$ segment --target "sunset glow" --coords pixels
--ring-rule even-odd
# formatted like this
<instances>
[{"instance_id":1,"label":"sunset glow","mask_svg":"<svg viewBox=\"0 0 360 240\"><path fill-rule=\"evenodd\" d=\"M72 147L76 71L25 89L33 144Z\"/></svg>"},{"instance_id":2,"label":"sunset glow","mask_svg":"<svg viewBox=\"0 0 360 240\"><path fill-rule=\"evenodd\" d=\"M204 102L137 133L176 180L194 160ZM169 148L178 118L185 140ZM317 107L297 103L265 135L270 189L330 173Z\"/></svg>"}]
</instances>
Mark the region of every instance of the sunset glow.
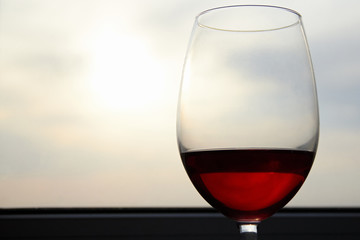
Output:
<instances>
[{"instance_id":1,"label":"sunset glow","mask_svg":"<svg viewBox=\"0 0 360 240\"><path fill-rule=\"evenodd\" d=\"M89 72L90 84L92 96L95 103L106 110L116 111L125 110L147 109L157 103L162 97L164 89L164 84L163 73L158 62L156 62L144 43L138 39L127 34L118 33L116 29L105 27L96 33L91 43L91 68Z\"/></svg>"}]
</instances>

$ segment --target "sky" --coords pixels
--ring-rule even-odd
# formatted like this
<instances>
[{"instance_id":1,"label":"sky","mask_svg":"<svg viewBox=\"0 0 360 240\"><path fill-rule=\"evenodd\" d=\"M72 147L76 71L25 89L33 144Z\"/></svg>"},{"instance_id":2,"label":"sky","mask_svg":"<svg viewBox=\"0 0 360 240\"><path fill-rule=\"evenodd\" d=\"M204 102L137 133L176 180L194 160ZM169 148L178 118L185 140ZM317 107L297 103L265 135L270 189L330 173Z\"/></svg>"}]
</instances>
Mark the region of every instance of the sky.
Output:
<instances>
[{"instance_id":1,"label":"sky","mask_svg":"<svg viewBox=\"0 0 360 240\"><path fill-rule=\"evenodd\" d=\"M73 0L0 0L0 208L25 207L171 207L208 206L193 187L184 170L178 152L176 137L176 110L183 63L195 15L204 10L222 5L249 4L245 1L232 1L148 0L119 1ZM251 1L251 4L269 4L292 8L302 14L314 67L319 99L320 119L320 141L315 163L305 184L288 206L360 207L360 164L357 149L360 138L360 30L359 1L349 0L344 4L339 1L297 1Z\"/></svg>"}]
</instances>

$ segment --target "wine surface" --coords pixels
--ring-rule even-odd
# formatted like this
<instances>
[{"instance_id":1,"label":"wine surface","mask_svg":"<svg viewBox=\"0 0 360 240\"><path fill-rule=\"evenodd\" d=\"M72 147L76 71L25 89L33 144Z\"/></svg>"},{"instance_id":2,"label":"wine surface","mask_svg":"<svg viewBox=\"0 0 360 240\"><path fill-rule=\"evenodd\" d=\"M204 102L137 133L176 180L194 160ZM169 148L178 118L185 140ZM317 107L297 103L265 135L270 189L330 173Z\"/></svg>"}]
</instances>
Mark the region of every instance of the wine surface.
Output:
<instances>
[{"instance_id":1,"label":"wine surface","mask_svg":"<svg viewBox=\"0 0 360 240\"><path fill-rule=\"evenodd\" d=\"M213 207L217 209L225 215L235 220L243 222L253 222L260 221L270 216L287 204L300 188L309 172L311 168L315 154L309 151L287 150L267 150L252 149L248 150L219 150L209 151L187 152L181 154L185 168L192 182L198 191Z\"/></svg>"}]
</instances>

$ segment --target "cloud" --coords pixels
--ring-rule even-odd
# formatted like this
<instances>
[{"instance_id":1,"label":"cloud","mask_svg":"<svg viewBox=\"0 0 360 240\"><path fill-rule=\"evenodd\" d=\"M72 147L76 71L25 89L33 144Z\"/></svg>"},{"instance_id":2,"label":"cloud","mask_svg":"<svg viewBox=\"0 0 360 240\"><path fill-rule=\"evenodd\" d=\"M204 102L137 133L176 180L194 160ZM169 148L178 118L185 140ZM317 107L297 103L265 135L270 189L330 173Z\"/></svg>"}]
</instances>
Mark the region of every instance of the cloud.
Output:
<instances>
[{"instance_id":1,"label":"cloud","mask_svg":"<svg viewBox=\"0 0 360 240\"><path fill-rule=\"evenodd\" d=\"M163 0L107 1L14 1L1 1L0 16L0 177L1 206L55 206L92 205L141 206L168 205L179 206L206 205L194 190L184 172L176 148L175 123L176 102L183 61L194 18L202 10L221 5L218 1L167 1ZM314 64L319 93L321 117L321 133L319 153L314 167L296 205L357 205L360 199L358 185L358 157L356 152L360 127L359 44L360 36L357 30L359 2L349 0L347 4L331 1L275 1L274 4L288 6L300 11L303 15ZM113 25L112 30L136 40L148 51L150 59L130 62L145 64L147 60L157 62L164 77L162 84L164 95L158 103L140 111L111 111L102 109L96 99L89 97L89 57L94 29L101 29L105 24ZM103 196L92 197L92 192L103 190ZM121 43L121 35L111 44ZM133 68L141 73L141 66ZM171 194L160 197L164 191ZM226 4L239 3L238 1L231 1ZM121 55L121 48L115 53ZM145 81L152 81L149 76Z\"/></svg>"}]
</instances>

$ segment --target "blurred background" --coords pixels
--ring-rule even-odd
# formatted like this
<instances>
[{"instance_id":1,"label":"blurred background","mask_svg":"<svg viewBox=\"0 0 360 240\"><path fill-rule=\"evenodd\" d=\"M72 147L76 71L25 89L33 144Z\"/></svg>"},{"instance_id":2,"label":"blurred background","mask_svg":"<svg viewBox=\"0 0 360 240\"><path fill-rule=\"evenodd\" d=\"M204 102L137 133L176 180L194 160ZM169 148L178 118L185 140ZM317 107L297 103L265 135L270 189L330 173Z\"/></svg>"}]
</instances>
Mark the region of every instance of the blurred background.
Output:
<instances>
[{"instance_id":1,"label":"blurred background","mask_svg":"<svg viewBox=\"0 0 360 240\"><path fill-rule=\"evenodd\" d=\"M0 208L37 207L189 207L208 206L193 187L184 170L177 149L175 125L177 100L183 62L194 18L200 12L206 9L224 5L243 4L264 4L277 5L294 9L302 14L312 57L318 89L321 123L320 145L314 166L303 188L287 206L308 207L360 207L360 163L357 150L360 140L360 28L359 1L318 0L273 1L157 0L0 0Z\"/></svg>"}]
</instances>

